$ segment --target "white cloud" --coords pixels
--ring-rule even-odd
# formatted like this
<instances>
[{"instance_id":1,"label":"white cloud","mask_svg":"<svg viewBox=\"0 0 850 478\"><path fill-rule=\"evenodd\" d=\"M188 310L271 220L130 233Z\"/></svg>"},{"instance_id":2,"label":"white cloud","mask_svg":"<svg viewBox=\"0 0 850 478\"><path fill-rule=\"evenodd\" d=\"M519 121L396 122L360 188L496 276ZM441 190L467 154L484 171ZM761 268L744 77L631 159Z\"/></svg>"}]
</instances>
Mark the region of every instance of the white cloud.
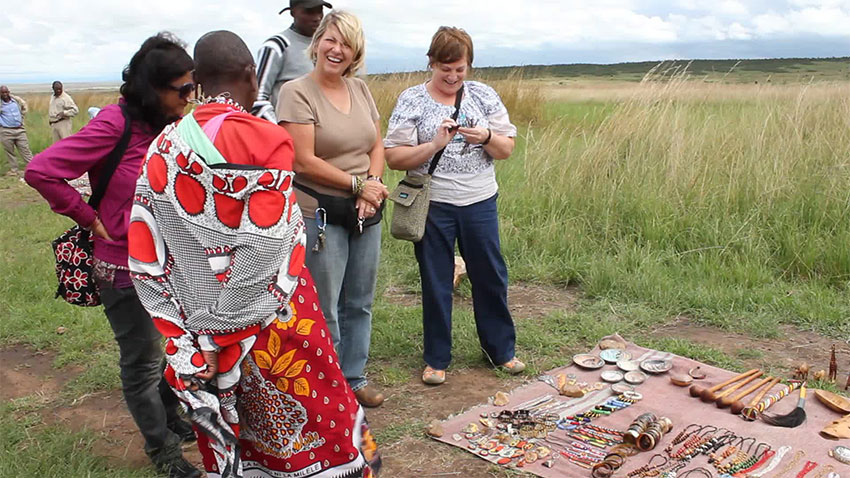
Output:
<instances>
[{"instance_id":1,"label":"white cloud","mask_svg":"<svg viewBox=\"0 0 850 478\"><path fill-rule=\"evenodd\" d=\"M439 25L461 26L474 37L477 58L487 57L487 52L519 51L528 53L527 58L536 58L548 51L580 51L596 62L617 61L622 58L641 58L653 46L661 45L673 52L681 45L703 42L708 46L724 42L826 37L850 40L850 0L722 0L714 2L691 0L593 0L538 0L520 3L503 0L431 0L427 2L380 0L333 0L334 6L351 10L362 19L366 32L370 70L383 71L374 61L421 69L430 38ZM0 68L0 82L21 81L30 78L96 77L118 80L120 72L144 38L160 30L171 30L191 44L205 31L229 28L240 35L254 51L266 37L289 26L292 17L276 14L288 0L252 0L238 6L225 0L146 0L142 2L116 2L112 0L31 0L6 9L0 20L0 48L4 52Z\"/></svg>"},{"instance_id":2,"label":"white cloud","mask_svg":"<svg viewBox=\"0 0 850 478\"><path fill-rule=\"evenodd\" d=\"M722 14L730 16L743 17L749 15L749 9L745 5L738 1L732 0L725 0L720 2L718 6L717 11Z\"/></svg>"}]
</instances>

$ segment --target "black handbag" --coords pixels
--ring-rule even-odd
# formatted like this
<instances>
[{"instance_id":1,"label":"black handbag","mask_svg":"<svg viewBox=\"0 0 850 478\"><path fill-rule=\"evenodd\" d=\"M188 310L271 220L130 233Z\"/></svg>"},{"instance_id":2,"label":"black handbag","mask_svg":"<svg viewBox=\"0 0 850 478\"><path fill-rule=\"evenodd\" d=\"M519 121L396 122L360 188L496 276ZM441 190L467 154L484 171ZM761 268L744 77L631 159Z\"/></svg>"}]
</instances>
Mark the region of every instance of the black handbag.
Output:
<instances>
[{"instance_id":1,"label":"black handbag","mask_svg":"<svg viewBox=\"0 0 850 478\"><path fill-rule=\"evenodd\" d=\"M345 197L329 195L320 193L304 185L296 183L295 187L301 190L316 199L320 208L324 209L326 216L325 221L329 224L341 225L351 232L362 234L362 229L372 226L381 222L385 203L383 201L374 215L363 220L361 229L356 203L356 197Z\"/></svg>"},{"instance_id":2,"label":"black handbag","mask_svg":"<svg viewBox=\"0 0 850 478\"><path fill-rule=\"evenodd\" d=\"M61 297L67 302L73 305L90 307L100 305L100 298L98 289L93 276L93 239L90 232L76 224L52 242L53 251L55 256L55 269L58 281L58 286L55 297ZM131 121L125 107L121 104L121 110L125 121L123 133L117 144L107 157L103 173L88 203L92 208L96 210L105 193L110 180L128 147L130 136L130 125Z\"/></svg>"}]
</instances>

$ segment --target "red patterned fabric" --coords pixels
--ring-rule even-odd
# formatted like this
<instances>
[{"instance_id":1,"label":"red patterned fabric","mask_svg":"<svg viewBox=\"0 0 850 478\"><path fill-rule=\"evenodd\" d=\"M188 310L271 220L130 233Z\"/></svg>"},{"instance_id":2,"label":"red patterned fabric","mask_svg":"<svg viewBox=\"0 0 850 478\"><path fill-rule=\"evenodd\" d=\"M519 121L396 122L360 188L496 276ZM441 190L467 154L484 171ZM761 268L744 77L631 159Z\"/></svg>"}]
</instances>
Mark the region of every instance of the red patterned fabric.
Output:
<instances>
[{"instance_id":1,"label":"red patterned fabric","mask_svg":"<svg viewBox=\"0 0 850 478\"><path fill-rule=\"evenodd\" d=\"M304 224L294 196L291 167L293 155L291 139L283 129L226 105L215 104L199 107L192 115L200 125L221 114L229 114L215 138L215 147L229 162L210 167L197 152L209 146L190 144L187 126L168 126L151 147L138 179L129 235L130 266L139 297L166 339L166 378L187 407L197 431L205 468L209 477L370 477L380 461L361 409L342 374L318 303L312 279L304 266ZM207 368L201 350L218 352L219 370L215 378L195 392L187 389L183 382Z\"/></svg>"},{"instance_id":2,"label":"red patterned fabric","mask_svg":"<svg viewBox=\"0 0 850 478\"><path fill-rule=\"evenodd\" d=\"M70 304L82 306L95 306L100 305L100 296L93 277L93 246L89 231L83 229L78 226L75 226L53 241L52 245L56 261L55 269L59 284L57 289L56 296L61 297Z\"/></svg>"}]
</instances>

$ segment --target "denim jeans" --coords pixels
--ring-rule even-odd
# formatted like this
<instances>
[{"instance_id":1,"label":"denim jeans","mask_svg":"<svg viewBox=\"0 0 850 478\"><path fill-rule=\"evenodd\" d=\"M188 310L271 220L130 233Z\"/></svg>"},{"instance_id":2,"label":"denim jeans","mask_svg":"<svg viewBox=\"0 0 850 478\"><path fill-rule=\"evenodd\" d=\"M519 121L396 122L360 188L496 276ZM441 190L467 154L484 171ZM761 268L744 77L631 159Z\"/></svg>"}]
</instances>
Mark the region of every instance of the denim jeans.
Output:
<instances>
[{"instance_id":1,"label":"denim jeans","mask_svg":"<svg viewBox=\"0 0 850 478\"><path fill-rule=\"evenodd\" d=\"M120 375L124 397L128 408L145 440L145 450L154 462L166 461L174 455L181 456L180 439L167 428L167 424L179 419L178 408L179 402L163 377L163 355L160 334L140 302L134 288L113 288L99 281L101 301L119 347Z\"/></svg>"},{"instance_id":2,"label":"denim jeans","mask_svg":"<svg viewBox=\"0 0 850 478\"><path fill-rule=\"evenodd\" d=\"M327 224L324 245L318 252L312 250L318 239L318 231L315 219L304 218L307 231L307 249L306 264L315 282L322 311L339 357L342 371L354 392L367 385L364 369L368 358L371 336L372 309L380 254L381 234L381 223L365 228L363 234L350 233L344 226Z\"/></svg>"},{"instance_id":3,"label":"denim jeans","mask_svg":"<svg viewBox=\"0 0 850 478\"><path fill-rule=\"evenodd\" d=\"M451 362L454 253L456 240L461 255L465 261L472 288L474 315L480 346L493 364L500 365L513 359L515 350L515 329L507 304L508 270L501 254L496 195L488 199L463 207L431 201L423 239L413 245L421 276L424 342L424 360L432 368L445 370Z\"/></svg>"}]
</instances>

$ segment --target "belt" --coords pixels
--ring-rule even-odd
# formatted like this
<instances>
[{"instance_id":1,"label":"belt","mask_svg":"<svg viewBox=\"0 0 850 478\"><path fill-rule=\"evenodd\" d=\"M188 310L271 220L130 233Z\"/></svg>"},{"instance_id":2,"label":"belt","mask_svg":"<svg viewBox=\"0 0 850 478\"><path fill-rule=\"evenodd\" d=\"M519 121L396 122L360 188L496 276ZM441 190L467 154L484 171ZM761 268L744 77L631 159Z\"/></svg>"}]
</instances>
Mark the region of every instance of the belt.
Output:
<instances>
[{"instance_id":1,"label":"belt","mask_svg":"<svg viewBox=\"0 0 850 478\"><path fill-rule=\"evenodd\" d=\"M18 126L10 127L0 126L0 129L22 129L25 127L22 125Z\"/></svg>"}]
</instances>

